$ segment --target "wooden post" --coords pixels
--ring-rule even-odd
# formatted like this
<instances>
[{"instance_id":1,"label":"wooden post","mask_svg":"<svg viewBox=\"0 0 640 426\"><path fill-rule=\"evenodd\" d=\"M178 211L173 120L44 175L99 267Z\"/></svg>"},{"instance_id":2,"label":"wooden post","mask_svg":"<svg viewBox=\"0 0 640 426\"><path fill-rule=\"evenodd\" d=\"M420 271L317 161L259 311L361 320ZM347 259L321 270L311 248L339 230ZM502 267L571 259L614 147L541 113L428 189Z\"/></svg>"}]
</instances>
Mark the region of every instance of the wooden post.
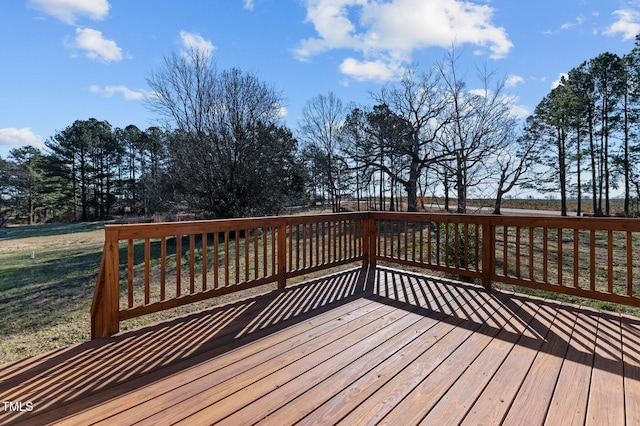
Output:
<instances>
[{"instance_id":1,"label":"wooden post","mask_svg":"<svg viewBox=\"0 0 640 426\"><path fill-rule=\"evenodd\" d=\"M104 334L105 314L104 303L103 299L105 286L105 262L104 249L102 257L101 255L100 266L95 290L94 291L91 309L91 339L95 339L102 336Z\"/></svg>"},{"instance_id":2,"label":"wooden post","mask_svg":"<svg viewBox=\"0 0 640 426\"><path fill-rule=\"evenodd\" d=\"M489 220L482 224L482 284L487 290L491 289L491 279L493 270L492 269L495 264L494 260L495 250L495 227Z\"/></svg>"},{"instance_id":3,"label":"wooden post","mask_svg":"<svg viewBox=\"0 0 640 426\"><path fill-rule=\"evenodd\" d=\"M105 291L103 300L105 316L105 320L103 336L113 335L119 331L119 283L120 279L119 274L119 243L117 233L106 230L105 253Z\"/></svg>"},{"instance_id":4,"label":"wooden post","mask_svg":"<svg viewBox=\"0 0 640 426\"><path fill-rule=\"evenodd\" d=\"M278 228L277 241L277 256L278 274L277 285L279 290L283 290L286 286L286 278L287 248L286 223L282 223Z\"/></svg>"},{"instance_id":5,"label":"wooden post","mask_svg":"<svg viewBox=\"0 0 640 426\"><path fill-rule=\"evenodd\" d=\"M363 221L363 241L364 253L363 265L375 268L376 264L376 233L375 220L370 213L367 213Z\"/></svg>"}]
</instances>

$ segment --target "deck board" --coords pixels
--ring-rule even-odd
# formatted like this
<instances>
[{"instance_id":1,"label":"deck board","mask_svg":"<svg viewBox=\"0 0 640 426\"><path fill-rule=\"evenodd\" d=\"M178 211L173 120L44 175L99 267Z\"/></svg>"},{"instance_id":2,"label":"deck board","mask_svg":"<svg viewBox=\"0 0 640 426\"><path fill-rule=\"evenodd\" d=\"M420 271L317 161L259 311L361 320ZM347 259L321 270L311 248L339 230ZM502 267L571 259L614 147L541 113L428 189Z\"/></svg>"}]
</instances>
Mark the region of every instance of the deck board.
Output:
<instances>
[{"instance_id":1,"label":"deck board","mask_svg":"<svg viewBox=\"0 0 640 426\"><path fill-rule=\"evenodd\" d=\"M33 401L34 412L0 411L0 424L214 424L401 424L625 424L640 423L640 319L513 293L486 290L476 286L381 267L374 271L351 270L258 297L246 299L162 323L45 354L0 367L0 397L4 401Z\"/></svg>"},{"instance_id":2,"label":"deck board","mask_svg":"<svg viewBox=\"0 0 640 426\"><path fill-rule=\"evenodd\" d=\"M608 314L599 316L598 328L596 338L596 344L589 397L586 422L587 425L625 425L624 400L624 382L621 345L620 322L619 315Z\"/></svg>"},{"instance_id":3,"label":"deck board","mask_svg":"<svg viewBox=\"0 0 640 426\"><path fill-rule=\"evenodd\" d=\"M598 317L597 312L582 309L571 338L565 359L562 366L546 419L546 424L551 425L561 424L566 425L584 425L586 415L594 353L596 341Z\"/></svg>"}]
</instances>

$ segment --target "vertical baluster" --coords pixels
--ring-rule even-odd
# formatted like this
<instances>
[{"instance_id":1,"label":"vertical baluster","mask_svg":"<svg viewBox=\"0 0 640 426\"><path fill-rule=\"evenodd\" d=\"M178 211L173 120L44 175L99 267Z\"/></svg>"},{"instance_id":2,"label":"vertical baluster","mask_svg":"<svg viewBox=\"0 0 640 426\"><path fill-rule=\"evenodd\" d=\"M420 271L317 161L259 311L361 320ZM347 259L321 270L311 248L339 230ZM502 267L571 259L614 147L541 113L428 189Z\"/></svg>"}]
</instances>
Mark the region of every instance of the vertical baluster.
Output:
<instances>
[{"instance_id":1,"label":"vertical baluster","mask_svg":"<svg viewBox=\"0 0 640 426\"><path fill-rule=\"evenodd\" d=\"M404 260L407 261L408 259L408 254L409 248L408 241L409 223L410 222L405 220L404 222L403 220L404 243L403 254L404 252Z\"/></svg>"},{"instance_id":2,"label":"vertical baluster","mask_svg":"<svg viewBox=\"0 0 640 426\"><path fill-rule=\"evenodd\" d=\"M161 250L160 259L161 263L160 268L160 301L165 300L166 296L166 258L167 254L166 249L166 237L162 235L161 240Z\"/></svg>"},{"instance_id":3,"label":"vertical baluster","mask_svg":"<svg viewBox=\"0 0 640 426\"><path fill-rule=\"evenodd\" d=\"M459 252L459 224L456 222L453 223L454 229L454 260L453 265L455 268L459 268L460 264L459 259L460 259Z\"/></svg>"},{"instance_id":4,"label":"vertical baluster","mask_svg":"<svg viewBox=\"0 0 640 426\"><path fill-rule=\"evenodd\" d=\"M420 263L424 263L424 259L423 255L424 253L423 249L424 241L424 222L420 221L419 224L419 261Z\"/></svg>"},{"instance_id":5,"label":"vertical baluster","mask_svg":"<svg viewBox=\"0 0 640 426\"><path fill-rule=\"evenodd\" d=\"M463 226L464 234L463 260L463 268L466 270L470 269L469 268L468 260L469 254L469 224L465 222Z\"/></svg>"},{"instance_id":6,"label":"vertical baluster","mask_svg":"<svg viewBox=\"0 0 640 426\"><path fill-rule=\"evenodd\" d=\"M283 262L285 265L286 253L280 254L277 250L276 232L281 232L280 229L285 229L284 225L282 227L278 228L278 231L274 228L271 229L271 244L272 248L271 253L272 253L271 258L271 266L272 264L271 272L271 276L275 276L277 272L277 265L276 261L282 256ZM267 246L265 242L265 261L266 259L266 248ZM287 238L284 234L282 238ZM278 257L276 257L276 252L277 254ZM284 245L286 248L286 244ZM285 242L286 243L286 239Z\"/></svg>"},{"instance_id":7,"label":"vertical baluster","mask_svg":"<svg viewBox=\"0 0 640 426\"><path fill-rule=\"evenodd\" d=\"M258 279L260 271L259 268L259 243L258 245L259 237L261 233L265 238L266 236L263 228L254 228L253 233L253 238L252 243L253 241L254 259L254 279Z\"/></svg>"},{"instance_id":8,"label":"vertical baluster","mask_svg":"<svg viewBox=\"0 0 640 426\"><path fill-rule=\"evenodd\" d=\"M432 240L431 235L433 226L434 226L433 222L428 221L430 222L427 222L427 262L430 266L432 263Z\"/></svg>"},{"instance_id":9,"label":"vertical baluster","mask_svg":"<svg viewBox=\"0 0 640 426\"><path fill-rule=\"evenodd\" d=\"M249 281L250 263L249 249L250 237L251 233L250 229L245 229L244 232L245 233L244 238L244 255L245 259L244 260L245 278L245 282Z\"/></svg>"},{"instance_id":10,"label":"vertical baluster","mask_svg":"<svg viewBox=\"0 0 640 426\"><path fill-rule=\"evenodd\" d=\"M476 271L480 270L479 266L480 250L480 237L481 227L478 223L474 225L475 231L475 262L474 266ZM483 236L483 245L484 243L484 234Z\"/></svg>"},{"instance_id":11,"label":"vertical baluster","mask_svg":"<svg viewBox=\"0 0 640 426\"><path fill-rule=\"evenodd\" d=\"M613 293L613 231L609 230L608 233L608 290L609 293Z\"/></svg>"},{"instance_id":12,"label":"vertical baluster","mask_svg":"<svg viewBox=\"0 0 640 426\"><path fill-rule=\"evenodd\" d=\"M563 229L559 228L557 230L557 241L558 263L558 285L563 286Z\"/></svg>"},{"instance_id":13,"label":"vertical baluster","mask_svg":"<svg viewBox=\"0 0 640 426\"><path fill-rule=\"evenodd\" d=\"M529 277L530 281L534 281L534 240L535 228L531 227L529 227L529 264L528 262L529 268Z\"/></svg>"},{"instance_id":14,"label":"vertical baluster","mask_svg":"<svg viewBox=\"0 0 640 426\"><path fill-rule=\"evenodd\" d=\"M144 301L145 305L150 303L150 244L150 240L147 236L144 243Z\"/></svg>"},{"instance_id":15,"label":"vertical baluster","mask_svg":"<svg viewBox=\"0 0 640 426\"><path fill-rule=\"evenodd\" d=\"M445 266L449 267L449 258L450 240L449 223L448 221L445 225L445 254L444 252L445 260Z\"/></svg>"},{"instance_id":16,"label":"vertical baluster","mask_svg":"<svg viewBox=\"0 0 640 426\"><path fill-rule=\"evenodd\" d=\"M176 235L176 297L181 297L181 272L182 260L181 256L182 246L182 235Z\"/></svg>"},{"instance_id":17,"label":"vertical baluster","mask_svg":"<svg viewBox=\"0 0 640 426\"><path fill-rule=\"evenodd\" d=\"M573 231L574 248L573 246L574 253L573 266L574 283L573 281L574 288L579 288L579 231L576 227Z\"/></svg>"},{"instance_id":18,"label":"vertical baluster","mask_svg":"<svg viewBox=\"0 0 640 426\"><path fill-rule=\"evenodd\" d=\"M291 225L286 227L289 231L289 235L288 248L289 246L288 253L288 264L289 264L288 268L289 270L293 270L293 225Z\"/></svg>"},{"instance_id":19,"label":"vertical baluster","mask_svg":"<svg viewBox=\"0 0 640 426\"><path fill-rule=\"evenodd\" d=\"M504 225L503 228L503 274L505 277L508 276L508 229L507 225Z\"/></svg>"},{"instance_id":20,"label":"vertical baluster","mask_svg":"<svg viewBox=\"0 0 640 426\"><path fill-rule=\"evenodd\" d=\"M208 261L207 257L208 253L207 240L207 234L203 233L201 237L202 239L202 291L205 291L207 288L207 275L208 269L207 265Z\"/></svg>"},{"instance_id":21,"label":"vertical baluster","mask_svg":"<svg viewBox=\"0 0 640 426\"><path fill-rule=\"evenodd\" d=\"M633 236L631 231L627 231L626 236L626 248L627 262L626 260L627 266L627 296L633 296Z\"/></svg>"},{"instance_id":22,"label":"vertical baluster","mask_svg":"<svg viewBox=\"0 0 640 426\"><path fill-rule=\"evenodd\" d=\"M441 241L440 243L441 237L440 238L441 231L440 233L441 223L437 221L436 226L436 234L435 249L436 265L440 265L441 256L440 255L440 247Z\"/></svg>"},{"instance_id":23,"label":"vertical baluster","mask_svg":"<svg viewBox=\"0 0 640 426\"><path fill-rule=\"evenodd\" d=\"M190 294L193 294L195 291L195 235L190 233L189 238L189 257L190 289Z\"/></svg>"},{"instance_id":24,"label":"vertical baluster","mask_svg":"<svg viewBox=\"0 0 640 426\"><path fill-rule=\"evenodd\" d=\"M314 266L321 264L319 252L320 254L320 238L321 238L320 234L321 232L320 227L320 223L316 222L314 227L315 231L315 259L313 265Z\"/></svg>"},{"instance_id":25,"label":"vertical baluster","mask_svg":"<svg viewBox=\"0 0 640 426\"><path fill-rule=\"evenodd\" d=\"M128 263L127 272L127 277L128 299L128 307L131 308L134 306L134 288L133 284L134 278L134 243L132 239L129 239L127 246L127 265Z\"/></svg>"},{"instance_id":26,"label":"vertical baluster","mask_svg":"<svg viewBox=\"0 0 640 426\"><path fill-rule=\"evenodd\" d=\"M515 257L516 255L516 276L519 280L521 277L521 270L520 266L521 262L520 255L520 250L521 228L520 226L516 226L516 233L515 242L516 246L515 248L516 252Z\"/></svg>"},{"instance_id":27,"label":"vertical baluster","mask_svg":"<svg viewBox=\"0 0 640 426\"><path fill-rule=\"evenodd\" d=\"M230 272L229 267L230 263L229 246L229 231L225 229L224 234L224 258L225 272L224 287L228 287L230 280Z\"/></svg>"},{"instance_id":28,"label":"vertical baluster","mask_svg":"<svg viewBox=\"0 0 640 426\"><path fill-rule=\"evenodd\" d=\"M240 245L240 238L241 230L237 229L234 231L235 239L235 248L234 252L235 258L235 284L238 284L240 281L240 252L241 254Z\"/></svg>"},{"instance_id":29,"label":"vertical baluster","mask_svg":"<svg viewBox=\"0 0 640 426\"><path fill-rule=\"evenodd\" d=\"M542 257L543 267L543 281L544 283L548 283L548 229L545 225L545 227L543 227L543 253Z\"/></svg>"},{"instance_id":30,"label":"vertical baluster","mask_svg":"<svg viewBox=\"0 0 640 426\"><path fill-rule=\"evenodd\" d=\"M213 235L214 235L214 247L213 260L212 265L214 273L214 283L213 287L218 289L219 283L219 231L215 231Z\"/></svg>"}]
</instances>

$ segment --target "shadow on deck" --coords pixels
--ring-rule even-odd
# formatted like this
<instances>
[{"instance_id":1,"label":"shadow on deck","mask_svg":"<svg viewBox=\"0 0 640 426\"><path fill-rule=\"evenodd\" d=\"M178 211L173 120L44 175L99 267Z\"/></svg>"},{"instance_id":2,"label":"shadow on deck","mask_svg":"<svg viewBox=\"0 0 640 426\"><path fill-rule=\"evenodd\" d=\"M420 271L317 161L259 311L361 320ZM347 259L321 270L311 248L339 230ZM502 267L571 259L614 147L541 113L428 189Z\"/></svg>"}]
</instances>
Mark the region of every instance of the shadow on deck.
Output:
<instances>
[{"instance_id":1,"label":"shadow on deck","mask_svg":"<svg viewBox=\"0 0 640 426\"><path fill-rule=\"evenodd\" d=\"M244 424L260 422L278 424L385 422L395 424L436 423L440 424L517 423L530 424L546 422L609 424L640 424L640 319L496 290L379 267L375 270L355 269L161 323L99 339L0 367L0 401L8 401L0 409L0 423L42 424L61 421L69 424L108 423L211 423L217 421Z\"/></svg>"}]
</instances>

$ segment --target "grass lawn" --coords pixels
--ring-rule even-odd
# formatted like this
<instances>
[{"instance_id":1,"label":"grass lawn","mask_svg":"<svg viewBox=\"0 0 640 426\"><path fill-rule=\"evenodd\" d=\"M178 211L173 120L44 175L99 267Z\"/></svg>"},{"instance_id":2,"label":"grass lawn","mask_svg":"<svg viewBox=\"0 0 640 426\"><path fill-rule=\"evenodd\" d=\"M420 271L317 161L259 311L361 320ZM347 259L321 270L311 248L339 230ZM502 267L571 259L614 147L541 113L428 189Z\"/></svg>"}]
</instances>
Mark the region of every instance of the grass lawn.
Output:
<instances>
[{"instance_id":1,"label":"grass lawn","mask_svg":"<svg viewBox=\"0 0 640 426\"><path fill-rule=\"evenodd\" d=\"M90 309L104 243L103 223L82 223L75 224L24 226L0 228L0 319L0 365L58 348L85 341L90 339ZM121 330L131 329L162 320L275 289L275 283L246 290L122 322ZM289 285L317 276L330 274L354 265L338 267L291 279ZM123 296L123 306L127 303Z\"/></svg>"},{"instance_id":2,"label":"grass lawn","mask_svg":"<svg viewBox=\"0 0 640 426\"><path fill-rule=\"evenodd\" d=\"M0 364L19 359L88 339L90 335L90 307L104 241L104 234L101 223L25 226L0 229L0 329Z\"/></svg>"}]
</instances>

